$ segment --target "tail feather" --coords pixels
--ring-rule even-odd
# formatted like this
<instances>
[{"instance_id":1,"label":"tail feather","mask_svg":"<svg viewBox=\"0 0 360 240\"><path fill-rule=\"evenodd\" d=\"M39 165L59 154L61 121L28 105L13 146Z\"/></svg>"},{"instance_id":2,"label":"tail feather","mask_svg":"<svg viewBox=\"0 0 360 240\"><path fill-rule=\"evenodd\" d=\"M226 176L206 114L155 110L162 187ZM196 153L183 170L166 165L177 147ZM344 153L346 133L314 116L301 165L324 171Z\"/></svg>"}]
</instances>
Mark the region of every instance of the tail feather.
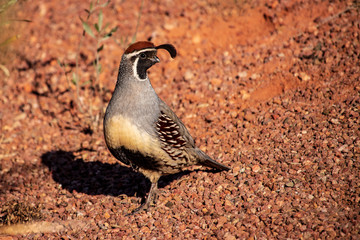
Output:
<instances>
[{"instance_id":1,"label":"tail feather","mask_svg":"<svg viewBox=\"0 0 360 240\"><path fill-rule=\"evenodd\" d=\"M227 171L232 169L214 160L202 151L200 149L196 149L198 150L199 162L200 165L213 168L221 171L225 170Z\"/></svg>"}]
</instances>

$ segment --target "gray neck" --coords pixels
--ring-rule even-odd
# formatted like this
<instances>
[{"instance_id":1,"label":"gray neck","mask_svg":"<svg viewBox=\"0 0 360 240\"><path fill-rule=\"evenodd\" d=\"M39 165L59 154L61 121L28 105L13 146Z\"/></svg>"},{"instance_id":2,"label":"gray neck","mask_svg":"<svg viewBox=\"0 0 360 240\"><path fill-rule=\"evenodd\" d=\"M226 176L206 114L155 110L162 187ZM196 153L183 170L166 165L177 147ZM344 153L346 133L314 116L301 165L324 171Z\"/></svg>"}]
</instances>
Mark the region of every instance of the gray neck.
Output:
<instances>
[{"instance_id":1,"label":"gray neck","mask_svg":"<svg viewBox=\"0 0 360 240\"><path fill-rule=\"evenodd\" d=\"M124 117L132 119L137 126L146 130L150 133L153 131L153 127L160 113L159 106L159 99L148 78L142 81L141 81L133 76L132 69L128 69L130 66L121 64L119 70L118 77L114 92L106 111L105 119L117 115L121 115Z\"/></svg>"}]
</instances>

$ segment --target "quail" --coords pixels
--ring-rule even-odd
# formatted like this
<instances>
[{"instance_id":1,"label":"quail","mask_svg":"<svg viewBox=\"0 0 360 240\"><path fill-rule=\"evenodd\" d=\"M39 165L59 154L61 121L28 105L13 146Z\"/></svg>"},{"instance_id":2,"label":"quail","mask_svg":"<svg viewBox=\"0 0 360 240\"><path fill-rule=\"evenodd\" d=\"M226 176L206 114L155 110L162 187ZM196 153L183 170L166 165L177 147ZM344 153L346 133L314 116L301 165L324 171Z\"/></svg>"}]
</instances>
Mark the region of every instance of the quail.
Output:
<instances>
[{"instance_id":1,"label":"quail","mask_svg":"<svg viewBox=\"0 0 360 240\"><path fill-rule=\"evenodd\" d=\"M192 137L183 123L177 116L158 96L152 86L147 74L149 68L160 61L157 55L157 49L167 50L173 59L177 54L175 47L169 43L156 46L151 42L141 41L133 44L128 47L121 58L116 85L111 99L107 107L104 118L104 134L107 147L114 157L141 173L150 180L151 184L150 190L144 203L134 211L146 210L156 197L158 180L161 176L180 172L185 168L192 165L200 165L219 170L229 170L230 168L214 160L196 147Z\"/></svg>"}]
</instances>

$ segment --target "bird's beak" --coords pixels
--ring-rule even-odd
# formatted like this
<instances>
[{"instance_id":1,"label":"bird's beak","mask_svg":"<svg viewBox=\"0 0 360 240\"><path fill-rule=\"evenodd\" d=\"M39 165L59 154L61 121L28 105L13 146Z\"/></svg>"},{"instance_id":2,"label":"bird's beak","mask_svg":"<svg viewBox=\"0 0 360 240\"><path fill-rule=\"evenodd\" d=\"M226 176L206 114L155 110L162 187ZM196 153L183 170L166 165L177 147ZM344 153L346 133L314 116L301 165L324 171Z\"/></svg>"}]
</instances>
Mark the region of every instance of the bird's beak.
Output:
<instances>
[{"instance_id":1,"label":"bird's beak","mask_svg":"<svg viewBox=\"0 0 360 240\"><path fill-rule=\"evenodd\" d=\"M160 62L160 59L156 56L155 55L152 59L152 61L155 63L153 64L158 63Z\"/></svg>"}]
</instances>

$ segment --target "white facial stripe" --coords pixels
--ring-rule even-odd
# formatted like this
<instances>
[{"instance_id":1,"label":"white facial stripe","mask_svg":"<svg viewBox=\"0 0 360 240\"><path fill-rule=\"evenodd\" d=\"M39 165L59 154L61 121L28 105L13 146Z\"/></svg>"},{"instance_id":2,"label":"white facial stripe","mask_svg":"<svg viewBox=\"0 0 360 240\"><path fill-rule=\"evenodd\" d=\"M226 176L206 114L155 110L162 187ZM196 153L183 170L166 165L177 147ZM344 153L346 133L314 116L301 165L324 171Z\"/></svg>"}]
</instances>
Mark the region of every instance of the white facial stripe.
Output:
<instances>
[{"instance_id":1,"label":"white facial stripe","mask_svg":"<svg viewBox=\"0 0 360 240\"><path fill-rule=\"evenodd\" d=\"M133 67L133 73L135 77L138 81L145 81L147 80L147 76L145 79L141 79L138 74L137 71L137 66L139 59L140 58L136 58L135 60L132 69Z\"/></svg>"},{"instance_id":2,"label":"white facial stripe","mask_svg":"<svg viewBox=\"0 0 360 240\"><path fill-rule=\"evenodd\" d=\"M139 51L135 51L131 53L127 54L126 55L127 58L129 59L134 56L139 54L139 53L151 51L156 51L156 49L148 48L146 49L144 49Z\"/></svg>"}]
</instances>

